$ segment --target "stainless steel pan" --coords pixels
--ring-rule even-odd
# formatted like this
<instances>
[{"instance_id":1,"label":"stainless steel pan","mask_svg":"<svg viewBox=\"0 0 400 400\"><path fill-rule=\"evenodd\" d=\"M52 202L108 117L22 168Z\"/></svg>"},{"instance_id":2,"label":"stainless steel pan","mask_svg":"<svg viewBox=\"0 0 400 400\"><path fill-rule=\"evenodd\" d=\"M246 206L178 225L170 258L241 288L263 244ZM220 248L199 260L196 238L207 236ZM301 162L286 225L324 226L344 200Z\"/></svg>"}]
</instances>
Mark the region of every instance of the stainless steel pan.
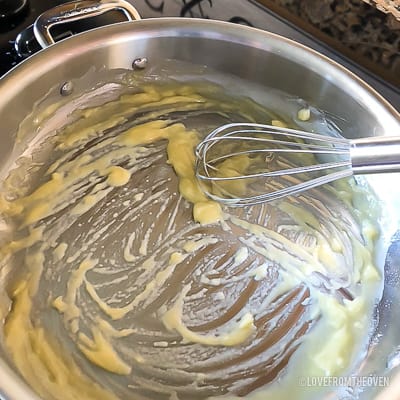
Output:
<instances>
[{"instance_id":1,"label":"stainless steel pan","mask_svg":"<svg viewBox=\"0 0 400 400\"><path fill-rule=\"evenodd\" d=\"M54 24L104 12L111 8L122 9L129 19L140 19L135 9L124 2L106 0L97 2L81 1L72 8L58 9L56 15L48 14L40 18L35 25L35 33L44 50L24 62L0 80L1 162L1 179L5 178L15 161L25 151L28 156L31 146L67 123L74 109L103 103L118 96L115 81L118 71L133 70L142 79L158 76L162 81L170 79L193 80L203 79L223 84L230 95L241 92L270 107L279 109L281 104L272 104L262 96L263 91L277 90L318 108L349 138L394 135L399 133L400 115L381 97L353 74L327 58L297 43L267 32L222 22L175 18L131 21L90 31L53 45L50 30ZM369 374L390 376L391 386L384 388L367 388L359 393L359 398L373 398L380 392L384 399L397 399L400 377L395 377L400 360L400 334L398 329L400 292L400 188L397 175L369 177L368 181L380 200L388 218L379 221L382 232L381 249L377 261L385 267L384 293L377 310L378 322L369 349L368 358L358 373L365 376ZM39 398L19 375L3 349L0 354L0 396L7 400L29 400ZM49 108L50 103L63 104L62 113L58 108L55 117L34 114ZM13 274L7 267L0 271L0 283L4 288ZM0 294L4 308L7 303L7 294ZM109 85L98 85L109 80Z\"/></svg>"}]
</instances>

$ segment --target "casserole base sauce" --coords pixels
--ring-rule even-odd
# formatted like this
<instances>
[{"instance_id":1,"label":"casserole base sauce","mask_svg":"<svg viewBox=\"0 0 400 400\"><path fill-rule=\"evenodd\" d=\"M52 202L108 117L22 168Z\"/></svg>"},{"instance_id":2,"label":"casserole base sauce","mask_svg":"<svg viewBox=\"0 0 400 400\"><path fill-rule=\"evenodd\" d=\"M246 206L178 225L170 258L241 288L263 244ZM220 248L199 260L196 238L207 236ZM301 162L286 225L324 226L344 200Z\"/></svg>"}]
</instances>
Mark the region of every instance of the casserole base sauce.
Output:
<instances>
[{"instance_id":1,"label":"casserole base sauce","mask_svg":"<svg viewBox=\"0 0 400 400\"><path fill-rule=\"evenodd\" d=\"M37 164L38 182L30 189L8 180L8 190L0 202L1 210L10 227L10 238L0 249L3 268L17 271L8 288L9 304L0 308L6 352L24 379L45 399L192 399L245 397L249 399L319 398L332 388L305 386L304 377L333 376L354 373L366 352L372 325L374 307L381 288L381 276L374 264L374 250L378 236L376 202L371 194L352 179L274 203L239 209L225 208L205 197L198 185L194 173L194 147L211 126L195 129L199 118L214 119L215 126L225 119L258 120L251 110L263 111L249 100L222 102L214 95L219 91L211 84L205 91L190 85L169 86L146 84L137 92L127 94L102 106L79 110L75 121L53 136L47 143L54 155L51 164ZM276 119L265 111L265 118Z\"/></svg>"}]
</instances>

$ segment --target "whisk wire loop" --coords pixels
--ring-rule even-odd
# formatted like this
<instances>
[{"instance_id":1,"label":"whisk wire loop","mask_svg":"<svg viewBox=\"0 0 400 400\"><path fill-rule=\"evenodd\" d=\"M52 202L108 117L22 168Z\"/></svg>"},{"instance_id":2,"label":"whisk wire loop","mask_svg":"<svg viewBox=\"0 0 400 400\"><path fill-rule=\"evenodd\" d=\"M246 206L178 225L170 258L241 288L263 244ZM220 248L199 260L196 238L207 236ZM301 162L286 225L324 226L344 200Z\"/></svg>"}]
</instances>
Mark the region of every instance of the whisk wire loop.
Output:
<instances>
[{"instance_id":1,"label":"whisk wire loop","mask_svg":"<svg viewBox=\"0 0 400 400\"><path fill-rule=\"evenodd\" d=\"M211 198L229 205L251 205L273 200L289 195L293 195L340 178L351 175L350 144L348 140L343 138L326 136L300 130L281 127L249 123L243 124L232 123L219 127L209 134L196 148L196 174L206 194ZM240 186L239 194L233 185L241 181L245 183ZM300 164L292 162L297 157ZM277 189L275 183L284 187ZM296 175L297 179L293 185L293 179ZM270 179L278 181L273 183ZM320 172L320 176L314 175Z\"/></svg>"},{"instance_id":2,"label":"whisk wire loop","mask_svg":"<svg viewBox=\"0 0 400 400\"><path fill-rule=\"evenodd\" d=\"M351 140L340 137L323 135L284 127L251 123L231 123L217 128L200 142L196 150L196 174L205 193L215 200L234 206L252 205L274 200L291 195L296 195L306 190L355 174L363 173L400 172L400 136L371 137Z\"/></svg>"}]
</instances>

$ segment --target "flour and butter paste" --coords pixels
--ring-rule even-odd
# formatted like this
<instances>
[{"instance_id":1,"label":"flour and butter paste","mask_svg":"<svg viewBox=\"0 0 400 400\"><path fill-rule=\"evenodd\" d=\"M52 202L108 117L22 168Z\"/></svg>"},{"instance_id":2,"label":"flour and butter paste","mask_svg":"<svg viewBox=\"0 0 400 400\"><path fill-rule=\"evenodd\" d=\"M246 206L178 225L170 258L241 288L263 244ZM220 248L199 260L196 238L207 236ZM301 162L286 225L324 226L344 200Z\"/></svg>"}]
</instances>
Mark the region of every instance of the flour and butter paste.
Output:
<instances>
[{"instance_id":1,"label":"flour and butter paste","mask_svg":"<svg viewBox=\"0 0 400 400\"><path fill-rule=\"evenodd\" d=\"M5 350L19 372L43 399L201 399L212 398L237 399L321 399L330 388L305 387L298 384L303 376L338 376L351 373L357 368L367 348L374 306L381 283L381 276L374 264L374 248L378 233L371 210L374 197L350 179L274 203L239 209L225 208L205 196L195 177L195 146L208 131L225 121L258 120L261 110L249 99L224 99L215 85L163 84L148 82L103 105L77 110L74 121L53 135L46 144L51 149L47 163L39 163L32 175L32 187L23 190L14 182L4 186L0 202L1 212L10 227L8 238L0 248L1 268L14 270L8 285L9 307L0 310L4 325ZM235 159L227 168L245 168L246 159ZM353 199L364 197L365 208L354 210ZM279 121L278 117L265 111L263 122ZM252 115L253 105L258 114Z\"/></svg>"}]
</instances>

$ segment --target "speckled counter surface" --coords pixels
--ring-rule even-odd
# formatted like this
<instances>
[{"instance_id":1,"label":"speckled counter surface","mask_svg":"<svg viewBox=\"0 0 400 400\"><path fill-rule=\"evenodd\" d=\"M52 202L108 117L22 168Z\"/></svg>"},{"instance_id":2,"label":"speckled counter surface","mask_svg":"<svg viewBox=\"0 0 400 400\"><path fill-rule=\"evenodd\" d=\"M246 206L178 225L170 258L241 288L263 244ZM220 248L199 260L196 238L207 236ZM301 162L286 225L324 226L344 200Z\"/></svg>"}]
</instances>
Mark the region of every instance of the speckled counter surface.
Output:
<instances>
[{"instance_id":1,"label":"speckled counter surface","mask_svg":"<svg viewBox=\"0 0 400 400\"><path fill-rule=\"evenodd\" d=\"M400 1L372 1L364 2L360 0L259 0L258 2L264 5L292 23L308 32L317 38L395 86L400 88L400 20L395 18L400 14ZM377 9L376 2L382 9L383 3L391 12L385 13Z\"/></svg>"}]
</instances>

